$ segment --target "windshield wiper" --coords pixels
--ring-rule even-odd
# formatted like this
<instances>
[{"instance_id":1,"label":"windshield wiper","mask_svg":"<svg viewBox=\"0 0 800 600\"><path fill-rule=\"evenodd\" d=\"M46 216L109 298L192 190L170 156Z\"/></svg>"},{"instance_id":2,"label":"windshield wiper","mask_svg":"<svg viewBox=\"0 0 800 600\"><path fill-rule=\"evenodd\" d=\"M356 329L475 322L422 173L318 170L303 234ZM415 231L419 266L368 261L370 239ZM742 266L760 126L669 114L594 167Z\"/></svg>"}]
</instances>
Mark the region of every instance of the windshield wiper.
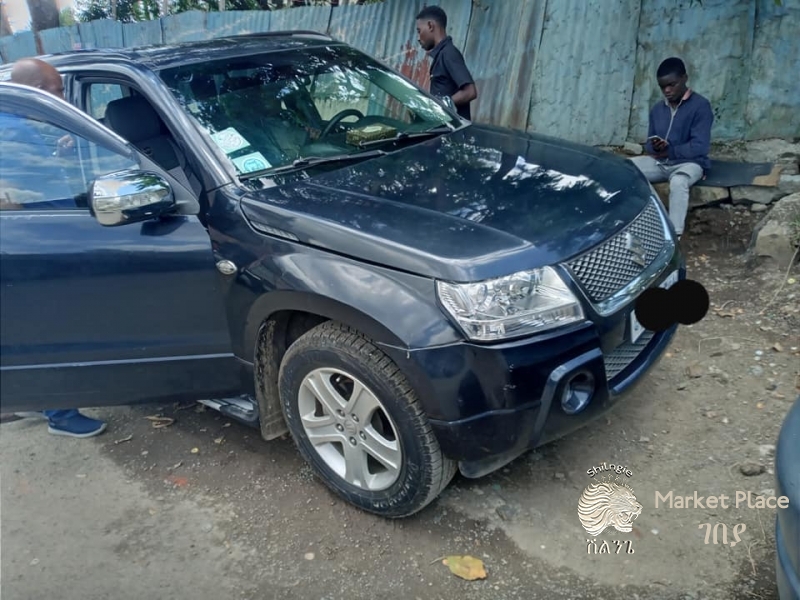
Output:
<instances>
[{"instance_id":1,"label":"windshield wiper","mask_svg":"<svg viewBox=\"0 0 800 600\"><path fill-rule=\"evenodd\" d=\"M295 160L291 163L286 165L264 169L247 173L240 175L240 179L244 180L280 174L325 164L352 161L370 158L384 155L387 153L382 150L372 150L374 151L346 154L334 155L325 157L323 156L303 157Z\"/></svg>"},{"instance_id":2,"label":"windshield wiper","mask_svg":"<svg viewBox=\"0 0 800 600\"><path fill-rule=\"evenodd\" d=\"M359 146L363 148L386 143L409 139L428 137L434 137L443 133L453 132L455 128L448 124L447 125L439 126L420 132L401 132L391 138L387 138L360 142Z\"/></svg>"}]
</instances>

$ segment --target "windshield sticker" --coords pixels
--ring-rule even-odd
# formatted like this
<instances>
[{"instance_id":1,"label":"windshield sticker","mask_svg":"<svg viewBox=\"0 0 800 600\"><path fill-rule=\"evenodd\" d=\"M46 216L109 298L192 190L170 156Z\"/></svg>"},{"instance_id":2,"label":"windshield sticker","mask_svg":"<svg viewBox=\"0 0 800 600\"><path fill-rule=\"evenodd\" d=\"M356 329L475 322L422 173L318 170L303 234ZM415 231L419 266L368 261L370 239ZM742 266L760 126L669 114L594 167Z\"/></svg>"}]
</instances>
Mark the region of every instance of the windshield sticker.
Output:
<instances>
[{"instance_id":1,"label":"windshield sticker","mask_svg":"<svg viewBox=\"0 0 800 600\"><path fill-rule=\"evenodd\" d=\"M211 135L212 138L215 142L227 155L247 147L251 144L233 127L230 127L221 131Z\"/></svg>"},{"instance_id":2,"label":"windshield sticker","mask_svg":"<svg viewBox=\"0 0 800 600\"><path fill-rule=\"evenodd\" d=\"M241 173L249 173L265 169L271 168L272 166L264 156L259 152L255 152L237 158L231 159Z\"/></svg>"}]
</instances>

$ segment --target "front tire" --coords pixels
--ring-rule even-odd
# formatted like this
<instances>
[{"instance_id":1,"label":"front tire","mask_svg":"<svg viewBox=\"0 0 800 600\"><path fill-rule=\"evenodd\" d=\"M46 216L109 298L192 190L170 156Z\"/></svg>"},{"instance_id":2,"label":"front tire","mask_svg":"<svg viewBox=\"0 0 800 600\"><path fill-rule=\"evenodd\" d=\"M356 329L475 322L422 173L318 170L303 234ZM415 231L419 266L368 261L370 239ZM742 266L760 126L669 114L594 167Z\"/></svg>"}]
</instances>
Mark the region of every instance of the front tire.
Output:
<instances>
[{"instance_id":1,"label":"front tire","mask_svg":"<svg viewBox=\"0 0 800 600\"><path fill-rule=\"evenodd\" d=\"M347 326L327 321L304 334L288 350L282 362L279 374L279 387L283 412L290 432L301 453L328 487L341 497L361 509L384 517L399 518L414 514L432 502L448 484L455 474L456 463L444 456L411 386L392 360L361 334Z\"/></svg>"}]
</instances>

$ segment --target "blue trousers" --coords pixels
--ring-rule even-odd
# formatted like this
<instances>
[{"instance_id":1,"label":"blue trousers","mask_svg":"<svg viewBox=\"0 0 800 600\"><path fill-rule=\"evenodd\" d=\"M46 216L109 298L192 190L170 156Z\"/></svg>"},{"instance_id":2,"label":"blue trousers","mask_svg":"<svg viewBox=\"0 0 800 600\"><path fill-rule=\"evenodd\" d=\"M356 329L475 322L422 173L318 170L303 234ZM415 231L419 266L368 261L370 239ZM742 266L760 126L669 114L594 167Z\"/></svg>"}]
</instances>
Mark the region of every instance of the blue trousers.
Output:
<instances>
[{"instance_id":1,"label":"blue trousers","mask_svg":"<svg viewBox=\"0 0 800 600\"><path fill-rule=\"evenodd\" d=\"M57 421L74 416L80 412L76 409L60 409L58 410L46 410L42 411L45 416L52 421Z\"/></svg>"}]
</instances>

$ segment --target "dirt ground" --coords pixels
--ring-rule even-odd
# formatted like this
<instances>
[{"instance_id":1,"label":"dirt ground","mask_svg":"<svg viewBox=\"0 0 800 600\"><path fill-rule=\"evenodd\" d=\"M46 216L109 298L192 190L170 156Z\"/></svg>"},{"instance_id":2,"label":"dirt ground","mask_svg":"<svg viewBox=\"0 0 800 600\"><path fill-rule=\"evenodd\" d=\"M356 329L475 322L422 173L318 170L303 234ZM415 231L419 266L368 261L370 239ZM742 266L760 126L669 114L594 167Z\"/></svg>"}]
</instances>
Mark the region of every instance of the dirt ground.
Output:
<instances>
[{"instance_id":1,"label":"dirt ground","mask_svg":"<svg viewBox=\"0 0 800 600\"><path fill-rule=\"evenodd\" d=\"M692 211L683 243L689 258L689 277L701 282L711 295L712 309L701 323L680 329L664 360L607 419L519 459L494 475L475 481L457 477L440 499L414 518L390 522L360 512L332 496L304 464L289 439L264 443L257 432L197 406L127 407L87 411L110 420L107 433L90 441L48 436L44 422L26 419L2 424L2 588L9 600L58 597L64 599L212 598L354 600L386 594L412 600L499 598L588 599L774 599L774 509L737 508L655 508L655 494L735 496L736 491L774 493L773 451L779 427L800 388L800 282L783 285L785 273L741 261L756 216L745 209L715 208ZM611 554L587 554L587 535L578 521L577 504L582 490L591 480L585 471L604 462L626 465L634 475L627 480L643 507L631 534L601 534L612 546ZM441 557L465 553L484 560L487 579L467 582L450 574ZM738 544L704 544L703 523L726 523L730 543L735 524L747 525ZM157 414L177 419L171 426L155 430L145 416ZM614 540L631 540L635 553L615 552ZM790 275L800 281L800 267Z\"/></svg>"}]
</instances>

